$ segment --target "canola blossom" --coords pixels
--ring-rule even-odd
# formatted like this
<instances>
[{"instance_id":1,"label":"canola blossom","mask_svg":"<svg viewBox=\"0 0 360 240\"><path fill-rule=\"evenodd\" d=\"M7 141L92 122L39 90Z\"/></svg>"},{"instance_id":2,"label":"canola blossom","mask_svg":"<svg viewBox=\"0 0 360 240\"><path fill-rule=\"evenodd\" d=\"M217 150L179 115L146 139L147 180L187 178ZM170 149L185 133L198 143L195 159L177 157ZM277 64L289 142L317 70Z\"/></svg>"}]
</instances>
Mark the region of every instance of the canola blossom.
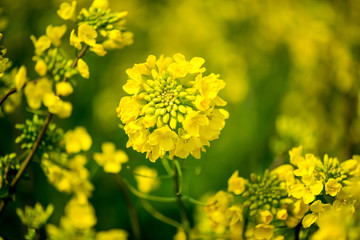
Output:
<instances>
[{"instance_id":1,"label":"canola blossom","mask_svg":"<svg viewBox=\"0 0 360 240\"><path fill-rule=\"evenodd\" d=\"M225 87L225 82L215 74L204 75L205 70L202 66L206 60L197 56L187 61L183 55L179 53L170 58L162 56L158 59L152 55L148 57L145 63L137 64L130 68L126 72L129 78L123 87L124 91L130 95L122 97L116 111L124 127L125 133L130 137L126 147L130 147L139 152L146 153L146 157L153 162L167 154L171 157L187 158L190 154L196 158L200 158L201 151L205 151L205 146L210 146L210 141L218 138L225 124L225 119L229 118L229 113L222 108L227 103L218 96L219 91Z\"/></svg>"}]
</instances>

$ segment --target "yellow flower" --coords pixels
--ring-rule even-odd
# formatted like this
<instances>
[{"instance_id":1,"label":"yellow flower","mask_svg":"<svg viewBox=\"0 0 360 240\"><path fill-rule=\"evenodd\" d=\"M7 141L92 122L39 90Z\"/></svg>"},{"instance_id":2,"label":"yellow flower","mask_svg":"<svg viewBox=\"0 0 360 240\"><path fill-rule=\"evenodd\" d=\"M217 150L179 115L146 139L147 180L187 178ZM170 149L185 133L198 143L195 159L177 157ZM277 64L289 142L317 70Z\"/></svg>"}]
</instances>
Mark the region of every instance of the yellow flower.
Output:
<instances>
[{"instance_id":1,"label":"yellow flower","mask_svg":"<svg viewBox=\"0 0 360 240\"><path fill-rule=\"evenodd\" d=\"M127 240L128 238L128 234L125 230L117 229L113 229L111 230L105 231L101 231L96 233L96 237L95 240Z\"/></svg>"},{"instance_id":2,"label":"yellow flower","mask_svg":"<svg viewBox=\"0 0 360 240\"><path fill-rule=\"evenodd\" d=\"M84 151L88 151L90 148L92 144L92 140L90 136L84 127L77 127L73 130L70 130L65 133L64 137L66 152L69 153L77 153L83 150Z\"/></svg>"},{"instance_id":3,"label":"yellow flower","mask_svg":"<svg viewBox=\"0 0 360 240\"><path fill-rule=\"evenodd\" d=\"M48 111L51 113L56 115L61 118L69 118L72 112L72 104L69 102L62 101L59 96L57 96L53 93L49 93L45 95L43 101L45 106L48 107Z\"/></svg>"},{"instance_id":4,"label":"yellow flower","mask_svg":"<svg viewBox=\"0 0 360 240\"><path fill-rule=\"evenodd\" d=\"M238 176L238 171L236 170L229 179L228 182L228 192L232 192L236 195L238 195L242 194L245 190L245 179L241 177Z\"/></svg>"},{"instance_id":5,"label":"yellow flower","mask_svg":"<svg viewBox=\"0 0 360 240\"><path fill-rule=\"evenodd\" d=\"M71 94L72 92L73 94L73 88L69 82L60 82L56 84L56 94L60 96L67 96Z\"/></svg>"},{"instance_id":6,"label":"yellow flower","mask_svg":"<svg viewBox=\"0 0 360 240\"><path fill-rule=\"evenodd\" d=\"M325 189L326 193L333 197L337 195L341 189L342 187L342 186L336 179L332 178L331 178L326 182L325 187Z\"/></svg>"},{"instance_id":7,"label":"yellow flower","mask_svg":"<svg viewBox=\"0 0 360 240\"><path fill-rule=\"evenodd\" d=\"M272 225L261 223L263 224L260 224L256 225L254 231L254 235L255 239L262 240L268 240L272 239L274 232L274 226Z\"/></svg>"},{"instance_id":8,"label":"yellow flower","mask_svg":"<svg viewBox=\"0 0 360 240\"><path fill-rule=\"evenodd\" d=\"M306 228L310 227L313 223L315 223L320 216L331 209L331 205L329 204L324 204L319 200L318 200L311 204L310 209L313 212L309 214L308 214L303 218L302 223L303 227Z\"/></svg>"},{"instance_id":9,"label":"yellow flower","mask_svg":"<svg viewBox=\"0 0 360 240\"><path fill-rule=\"evenodd\" d=\"M97 31L91 26L86 23L81 23L78 29L78 36L81 41L86 43L87 45L91 46L95 45L97 36L98 36Z\"/></svg>"},{"instance_id":10,"label":"yellow flower","mask_svg":"<svg viewBox=\"0 0 360 240\"><path fill-rule=\"evenodd\" d=\"M72 1L71 6L69 3L65 2L63 2L60 6L60 7L57 11L57 13L62 19L67 20L71 19L73 16L75 12L77 2L76 1Z\"/></svg>"},{"instance_id":11,"label":"yellow flower","mask_svg":"<svg viewBox=\"0 0 360 240\"><path fill-rule=\"evenodd\" d=\"M74 227L78 229L88 229L92 227L96 224L97 221L95 215L95 211L93 207L90 203L86 202L84 203L80 202L76 199L72 198L68 203L65 208L66 218L68 220L72 227Z\"/></svg>"},{"instance_id":12,"label":"yellow flower","mask_svg":"<svg viewBox=\"0 0 360 240\"><path fill-rule=\"evenodd\" d=\"M43 101L45 95L52 93L52 85L51 81L46 78L42 78L37 81L30 82L26 85L25 90L25 95L27 99L27 101L29 105L32 109L38 109L40 108Z\"/></svg>"},{"instance_id":13,"label":"yellow flower","mask_svg":"<svg viewBox=\"0 0 360 240\"><path fill-rule=\"evenodd\" d=\"M46 75L47 71L47 65L44 60L41 59L37 61L35 65L35 71L42 77Z\"/></svg>"},{"instance_id":14,"label":"yellow flower","mask_svg":"<svg viewBox=\"0 0 360 240\"><path fill-rule=\"evenodd\" d=\"M321 181L318 181L313 178L313 176L305 176L301 179L303 183L298 183L290 187L290 191L289 194L294 197L298 199L302 198L303 199L305 204L308 204L315 200L315 196L320 194L321 193L323 189L323 185Z\"/></svg>"},{"instance_id":15,"label":"yellow flower","mask_svg":"<svg viewBox=\"0 0 360 240\"><path fill-rule=\"evenodd\" d=\"M21 66L18 71L16 75L15 76L14 83L15 81L15 86L18 91L21 90L25 83L27 79L26 74L27 76L27 71L25 66Z\"/></svg>"},{"instance_id":16,"label":"yellow flower","mask_svg":"<svg viewBox=\"0 0 360 240\"><path fill-rule=\"evenodd\" d=\"M40 37L38 38L40 39L36 39L35 36L31 35L31 37L30 37L34 45L35 49L35 53L36 55L40 55L51 46L51 41L48 37L44 35Z\"/></svg>"},{"instance_id":17,"label":"yellow flower","mask_svg":"<svg viewBox=\"0 0 360 240\"><path fill-rule=\"evenodd\" d=\"M94 52L95 53L99 56L103 56L107 54L108 53L104 50L104 46L101 44L95 44L90 47L90 51Z\"/></svg>"},{"instance_id":18,"label":"yellow flower","mask_svg":"<svg viewBox=\"0 0 360 240\"><path fill-rule=\"evenodd\" d=\"M128 161L128 157L124 151L122 150L116 150L116 148L114 144L110 142L106 142L102 144L102 153L95 153L94 156L95 161L101 166L103 167L105 172L113 173L117 173L120 172L121 168L121 164L122 164Z\"/></svg>"},{"instance_id":19,"label":"yellow flower","mask_svg":"<svg viewBox=\"0 0 360 240\"><path fill-rule=\"evenodd\" d=\"M85 61L84 62L80 57L79 61L78 59L77 68L79 72L82 77L88 79L89 77L89 68Z\"/></svg>"},{"instance_id":20,"label":"yellow flower","mask_svg":"<svg viewBox=\"0 0 360 240\"><path fill-rule=\"evenodd\" d=\"M159 187L160 182L158 178L157 179L158 174L156 170L148 167L146 166L138 166L134 171L138 189L142 192L147 193L154 190Z\"/></svg>"},{"instance_id":21,"label":"yellow flower","mask_svg":"<svg viewBox=\"0 0 360 240\"><path fill-rule=\"evenodd\" d=\"M79 37L77 36L76 36L74 28L71 32L70 37L70 45L72 45L73 46L79 50L82 48L81 41Z\"/></svg>"},{"instance_id":22,"label":"yellow flower","mask_svg":"<svg viewBox=\"0 0 360 240\"><path fill-rule=\"evenodd\" d=\"M272 213L268 210L261 210L259 214L259 222L262 223L267 224L271 224L269 223L273 220L273 216Z\"/></svg>"},{"instance_id":23,"label":"yellow flower","mask_svg":"<svg viewBox=\"0 0 360 240\"><path fill-rule=\"evenodd\" d=\"M67 27L64 23L64 25L58 26L53 26L51 25L47 26L46 30L46 34L47 36L51 41L54 46L57 47L61 45L61 39L62 37L65 33L67 29Z\"/></svg>"},{"instance_id":24,"label":"yellow flower","mask_svg":"<svg viewBox=\"0 0 360 240\"><path fill-rule=\"evenodd\" d=\"M107 9L109 4L108 1L109 0L94 0L92 3L90 8L94 8Z\"/></svg>"},{"instance_id":25,"label":"yellow flower","mask_svg":"<svg viewBox=\"0 0 360 240\"><path fill-rule=\"evenodd\" d=\"M163 156L168 152L171 158L175 156L185 158L191 153L195 158L200 158L200 152L205 150L204 146L210 146L209 141L217 139L229 115L227 111L216 107L223 106L225 102L216 96L224 84L217 75L211 74L207 77L201 74L206 70L200 66L205 62L202 58L195 57L188 62L182 54L175 54L173 58L161 56L158 60L153 54L148 57L145 63L135 64L133 68L127 69L126 72L129 78L123 88L130 96L126 96L121 100L117 110L118 116L125 125L124 129L129 136L128 146L132 146L136 151L145 152L151 161ZM196 100L199 95L207 99L206 104L197 105ZM119 36L114 31L114 37Z\"/></svg>"},{"instance_id":26,"label":"yellow flower","mask_svg":"<svg viewBox=\"0 0 360 240\"><path fill-rule=\"evenodd\" d=\"M276 218L280 220L286 220L288 216L288 213L286 209L279 209L276 214Z\"/></svg>"}]
</instances>

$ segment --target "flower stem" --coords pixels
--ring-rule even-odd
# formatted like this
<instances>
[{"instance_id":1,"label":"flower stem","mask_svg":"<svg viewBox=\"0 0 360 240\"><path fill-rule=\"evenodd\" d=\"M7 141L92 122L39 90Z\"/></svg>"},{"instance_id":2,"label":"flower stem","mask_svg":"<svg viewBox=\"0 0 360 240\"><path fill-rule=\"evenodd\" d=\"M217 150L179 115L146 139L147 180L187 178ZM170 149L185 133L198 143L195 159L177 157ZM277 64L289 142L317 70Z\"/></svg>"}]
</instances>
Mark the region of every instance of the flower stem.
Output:
<instances>
[{"instance_id":1,"label":"flower stem","mask_svg":"<svg viewBox=\"0 0 360 240\"><path fill-rule=\"evenodd\" d=\"M131 223L135 238L135 239L140 240L141 238L140 226L138 216L136 210L132 201L126 188L128 188L127 187L124 181L120 175L116 174L114 174L115 179L119 186L121 192L125 200L130 218Z\"/></svg>"},{"instance_id":2,"label":"flower stem","mask_svg":"<svg viewBox=\"0 0 360 240\"><path fill-rule=\"evenodd\" d=\"M150 213L153 217L165 223L175 227L176 228L181 229L183 228L182 224L181 224L176 221L172 219L167 217L161 213L159 212L155 209L153 207L148 201L144 200L142 200L142 204L146 211Z\"/></svg>"},{"instance_id":3,"label":"flower stem","mask_svg":"<svg viewBox=\"0 0 360 240\"><path fill-rule=\"evenodd\" d=\"M184 202L182 198L181 187L181 180L182 174L181 169L177 160L175 157L172 161L172 165L174 174L173 178L176 200L180 212L181 220L186 237L186 239L190 239L190 224L187 216L185 203Z\"/></svg>"}]
</instances>

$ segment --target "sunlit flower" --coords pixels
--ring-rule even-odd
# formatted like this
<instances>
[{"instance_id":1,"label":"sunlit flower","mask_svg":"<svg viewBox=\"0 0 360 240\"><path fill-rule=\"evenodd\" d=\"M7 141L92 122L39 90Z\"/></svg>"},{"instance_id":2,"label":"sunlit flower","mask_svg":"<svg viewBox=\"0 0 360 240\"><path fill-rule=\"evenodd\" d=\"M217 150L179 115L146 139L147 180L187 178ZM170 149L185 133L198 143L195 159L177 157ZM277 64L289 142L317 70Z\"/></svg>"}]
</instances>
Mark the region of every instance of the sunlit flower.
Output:
<instances>
[{"instance_id":1,"label":"sunlit flower","mask_svg":"<svg viewBox=\"0 0 360 240\"><path fill-rule=\"evenodd\" d=\"M24 90L27 101L30 107L34 109L38 109L40 108L43 101L45 95L52 93L52 85L51 81L46 78L42 78L37 81L30 82L26 85L25 90Z\"/></svg>"},{"instance_id":2,"label":"sunlit flower","mask_svg":"<svg viewBox=\"0 0 360 240\"><path fill-rule=\"evenodd\" d=\"M331 178L326 182L325 187L325 189L326 193L333 197L337 195L341 189L342 187L342 186L336 179L332 178Z\"/></svg>"},{"instance_id":3,"label":"sunlit flower","mask_svg":"<svg viewBox=\"0 0 360 240\"><path fill-rule=\"evenodd\" d=\"M50 93L45 95L43 101L45 106L48 107L48 111L51 113L56 115L61 118L67 118L71 115L72 111L72 105L70 102L62 101L58 95L57 97L54 93Z\"/></svg>"},{"instance_id":4,"label":"sunlit flower","mask_svg":"<svg viewBox=\"0 0 360 240\"><path fill-rule=\"evenodd\" d=\"M91 26L86 23L84 23L80 25L78 29L78 36L81 41L84 42L89 45L92 46L96 43L96 39L98 35L96 30Z\"/></svg>"},{"instance_id":5,"label":"sunlit flower","mask_svg":"<svg viewBox=\"0 0 360 240\"><path fill-rule=\"evenodd\" d=\"M36 37L32 35L31 38L32 41L34 45L35 49L35 51L36 55L40 55L51 46L51 40L45 35L39 37L39 39L36 39Z\"/></svg>"},{"instance_id":6,"label":"sunlit flower","mask_svg":"<svg viewBox=\"0 0 360 240\"><path fill-rule=\"evenodd\" d=\"M241 177L238 176L238 172L237 169L229 179L228 182L228 192L232 192L236 195L238 195L244 192L245 190L245 179Z\"/></svg>"},{"instance_id":7,"label":"sunlit flower","mask_svg":"<svg viewBox=\"0 0 360 240\"><path fill-rule=\"evenodd\" d=\"M51 40L52 44L56 47L60 46L62 37L65 33L67 29L67 27L64 23L64 25L58 26L48 25L46 29L46 36Z\"/></svg>"},{"instance_id":8,"label":"sunlit flower","mask_svg":"<svg viewBox=\"0 0 360 240\"><path fill-rule=\"evenodd\" d=\"M22 88L24 85L27 79L27 71L25 66L21 66L18 71L16 75L15 76L14 82L15 80L15 86L17 90L23 89Z\"/></svg>"},{"instance_id":9,"label":"sunlit flower","mask_svg":"<svg viewBox=\"0 0 360 240\"><path fill-rule=\"evenodd\" d=\"M60 96L67 96L71 94L72 92L73 94L73 88L69 82L60 82L56 84L56 94Z\"/></svg>"},{"instance_id":10,"label":"sunlit flower","mask_svg":"<svg viewBox=\"0 0 360 240\"><path fill-rule=\"evenodd\" d=\"M77 64L77 68L79 72L82 77L88 79L89 77L89 68L85 61L84 61L81 59L79 59Z\"/></svg>"},{"instance_id":11,"label":"sunlit flower","mask_svg":"<svg viewBox=\"0 0 360 240\"><path fill-rule=\"evenodd\" d=\"M173 58L161 56L158 60L155 56L150 55L145 63L137 64L126 71L129 78L123 89L130 95L122 98L117 109L118 116L125 125L124 129L129 136L128 146L132 146L136 151L145 152L152 162L168 153L171 157L175 156L185 158L191 153L195 158L200 158L200 151L205 151L204 146L209 146L209 141L217 139L228 117L228 112L220 108L227 103L219 98L217 94L225 85L224 81L219 79L218 75L213 74L202 76L205 70L202 66L205 61L197 56L188 62L182 54L175 54ZM113 38L119 37L118 32L113 32ZM201 101L197 100L200 96Z\"/></svg>"},{"instance_id":12,"label":"sunlit flower","mask_svg":"<svg viewBox=\"0 0 360 240\"><path fill-rule=\"evenodd\" d=\"M303 218L302 223L303 227L306 228L310 227L311 225L317 221L317 219L327 211L328 211L331 209L331 205L322 203L320 200L318 200L311 204L310 209L313 212L308 214Z\"/></svg>"},{"instance_id":13,"label":"sunlit flower","mask_svg":"<svg viewBox=\"0 0 360 240\"><path fill-rule=\"evenodd\" d=\"M39 75L43 77L44 76L46 75L47 71L47 65L44 60L41 59L37 61L35 65L35 70Z\"/></svg>"},{"instance_id":14,"label":"sunlit flower","mask_svg":"<svg viewBox=\"0 0 360 240\"><path fill-rule=\"evenodd\" d=\"M75 198L72 198L68 203L65 208L66 218L70 223L71 225L72 226L78 229L87 229L92 227L96 224L97 220L96 220L94 207L87 202L84 203L80 202Z\"/></svg>"}]
</instances>

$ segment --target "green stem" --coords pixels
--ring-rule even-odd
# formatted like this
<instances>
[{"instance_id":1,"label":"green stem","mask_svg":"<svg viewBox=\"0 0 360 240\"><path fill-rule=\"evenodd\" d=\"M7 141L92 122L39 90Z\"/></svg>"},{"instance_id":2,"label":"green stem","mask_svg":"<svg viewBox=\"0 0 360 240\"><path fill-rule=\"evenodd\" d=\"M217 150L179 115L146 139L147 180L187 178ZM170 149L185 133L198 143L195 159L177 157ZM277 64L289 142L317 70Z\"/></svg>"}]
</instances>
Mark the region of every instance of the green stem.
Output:
<instances>
[{"instance_id":1,"label":"green stem","mask_svg":"<svg viewBox=\"0 0 360 240\"><path fill-rule=\"evenodd\" d=\"M125 200L130 218L131 223L135 238L135 239L140 240L141 238L140 226L138 216L135 208L133 204L126 188L126 185L123 179L118 174L114 174L115 179L119 186L121 192Z\"/></svg>"},{"instance_id":2,"label":"green stem","mask_svg":"<svg viewBox=\"0 0 360 240\"><path fill-rule=\"evenodd\" d=\"M144 200L142 200L142 204L145 210L155 218L165 223L175 227L176 228L181 229L183 228L181 223L179 223L176 221L172 219L167 217L161 213L159 212L155 209L153 207L148 201Z\"/></svg>"},{"instance_id":3,"label":"green stem","mask_svg":"<svg viewBox=\"0 0 360 240\"><path fill-rule=\"evenodd\" d=\"M164 168L168 174L168 176L173 177L174 174L172 169L169 163L167 158L165 157L161 159L162 163Z\"/></svg>"},{"instance_id":4,"label":"green stem","mask_svg":"<svg viewBox=\"0 0 360 240\"><path fill-rule=\"evenodd\" d=\"M165 197L161 197L157 196L149 195L145 193L139 191L132 186L130 185L132 184L128 183L126 179L123 179L124 182L132 193L138 197L144 199L151 200L149 201L166 202L175 202L176 200L176 198Z\"/></svg>"},{"instance_id":5,"label":"green stem","mask_svg":"<svg viewBox=\"0 0 360 240\"><path fill-rule=\"evenodd\" d=\"M190 239L190 224L187 216L185 204L183 200L182 201L181 186L180 184L181 182L182 173L180 168L177 159L174 158L172 161L173 170L174 174L173 178L176 200L179 210L182 223L183 227L186 237L186 239Z\"/></svg>"}]
</instances>

